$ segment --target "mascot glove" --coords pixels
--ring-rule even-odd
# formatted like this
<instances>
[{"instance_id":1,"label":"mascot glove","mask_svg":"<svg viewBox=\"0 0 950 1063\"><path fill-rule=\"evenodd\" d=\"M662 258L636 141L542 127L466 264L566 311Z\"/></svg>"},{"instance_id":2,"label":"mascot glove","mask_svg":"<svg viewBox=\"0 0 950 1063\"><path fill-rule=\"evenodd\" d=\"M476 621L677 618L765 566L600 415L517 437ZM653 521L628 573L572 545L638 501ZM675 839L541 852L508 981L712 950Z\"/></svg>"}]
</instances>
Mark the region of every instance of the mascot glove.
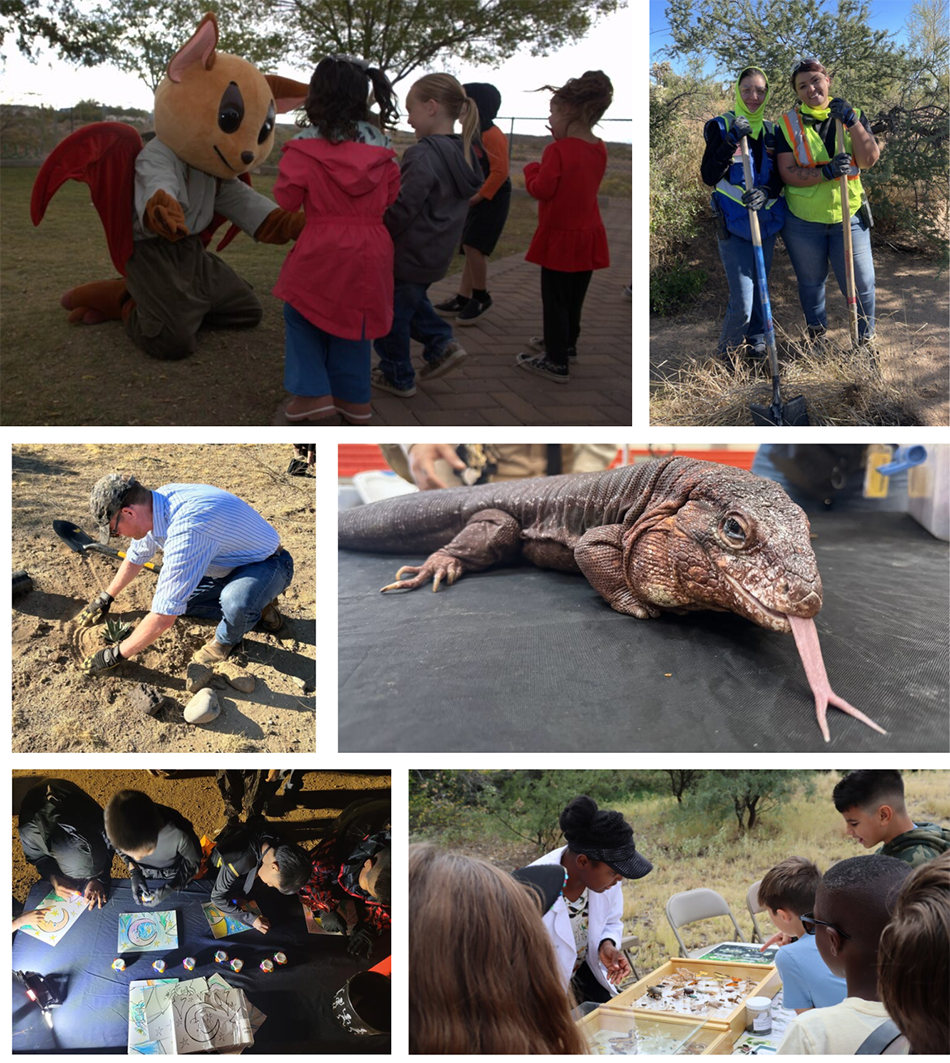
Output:
<instances>
[{"instance_id":1,"label":"mascot glove","mask_svg":"<svg viewBox=\"0 0 950 1063\"><path fill-rule=\"evenodd\" d=\"M124 660L117 646L109 646L99 650L96 654L87 657L82 664L82 670L85 675L95 677L103 674L115 668Z\"/></svg>"},{"instance_id":2,"label":"mascot glove","mask_svg":"<svg viewBox=\"0 0 950 1063\"><path fill-rule=\"evenodd\" d=\"M347 952L352 955L367 959L371 956L376 935L366 924L360 924L349 937Z\"/></svg>"},{"instance_id":3,"label":"mascot glove","mask_svg":"<svg viewBox=\"0 0 950 1063\"><path fill-rule=\"evenodd\" d=\"M99 622L104 619L114 601L114 597L103 591L84 608L77 618L80 626L87 627Z\"/></svg>"},{"instance_id":4,"label":"mascot glove","mask_svg":"<svg viewBox=\"0 0 950 1063\"><path fill-rule=\"evenodd\" d=\"M302 212L288 212L276 207L264 220L255 232L253 237L259 242L274 244L284 244L299 237L304 227L305 217Z\"/></svg>"},{"instance_id":5,"label":"mascot glove","mask_svg":"<svg viewBox=\"0 0 950 1063\"><path fill-rule=\"evenodd\" d=\"M159 189L149 200L145 209L145 228L173 242L191 234L185 222L183 210L179 202L163 190Z\"/></svg>"}]
</instances>

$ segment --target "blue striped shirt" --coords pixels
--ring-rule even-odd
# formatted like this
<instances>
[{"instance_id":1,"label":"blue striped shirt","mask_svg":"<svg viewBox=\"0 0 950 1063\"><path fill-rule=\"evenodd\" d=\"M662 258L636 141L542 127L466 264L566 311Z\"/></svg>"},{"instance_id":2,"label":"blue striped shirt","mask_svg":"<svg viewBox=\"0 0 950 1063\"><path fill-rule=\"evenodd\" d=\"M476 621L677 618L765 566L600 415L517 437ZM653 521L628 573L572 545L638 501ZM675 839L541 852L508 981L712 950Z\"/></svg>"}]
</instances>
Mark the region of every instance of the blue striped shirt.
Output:
<instances>
[{"instance_id":1,"label":"blue striped shirt","mask_svg":"<svg viewBox=\"0 0 950 1063\"><path fill-rule=\"evenodd\" d=\"M248 504L233 494L212 486L199 484L169 484L152 491L152 531L141 539L131 541L126 557L132 564L142 564L152 558L158 547L163 551L162 567L151 608L152 612L164 615L180 615L185 614L188 598L205 575L217 578L225 576L236 567L264 560L276 552L281 540L275 529Z\"/></svg>"}]
</instances>

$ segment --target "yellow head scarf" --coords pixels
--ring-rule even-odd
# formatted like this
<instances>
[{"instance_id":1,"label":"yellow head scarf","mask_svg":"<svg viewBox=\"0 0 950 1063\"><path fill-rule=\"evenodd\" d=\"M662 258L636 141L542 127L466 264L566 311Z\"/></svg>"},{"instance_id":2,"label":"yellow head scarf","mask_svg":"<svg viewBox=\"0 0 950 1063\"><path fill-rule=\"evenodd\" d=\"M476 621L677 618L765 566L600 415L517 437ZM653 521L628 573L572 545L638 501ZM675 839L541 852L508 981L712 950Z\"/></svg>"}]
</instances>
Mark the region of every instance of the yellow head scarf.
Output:
<instances>
[{"instance_id":1,"label":"yellow head scarf","mask_svg":"<svg viewBox=\"0 0 950 1063\"><path fill-rule=\"evenodd\" d=\"M743 72L744 76L754 71L761 74L765 80L766 86L766 93L762 103L756 111L752 112L745 106L740 93L739 82L741 78L735 82L735 106L734 113L738 116L743 116L748 120L752 128L751 136L756 139L760 136L763 126L763 114L769 98L770 91L768 78L764 71L754 66L746 68Z\"/></svg>"}]
</instances>

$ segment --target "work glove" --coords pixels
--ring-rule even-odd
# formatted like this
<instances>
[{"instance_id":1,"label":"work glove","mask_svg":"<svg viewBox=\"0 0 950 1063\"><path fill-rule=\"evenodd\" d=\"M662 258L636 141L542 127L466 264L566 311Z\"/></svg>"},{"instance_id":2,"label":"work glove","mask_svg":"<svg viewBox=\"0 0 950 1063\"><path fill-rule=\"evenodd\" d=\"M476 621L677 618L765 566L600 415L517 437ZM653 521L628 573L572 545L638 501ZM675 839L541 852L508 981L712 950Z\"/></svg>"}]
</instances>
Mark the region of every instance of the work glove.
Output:
<instances>
[{"instance_id":1,"label":"work glove","mask_svg":"<svg viewBox=\"0 0 950 1063\"><path fill-rule=\"evenodd\" d=\"M829 108L830 117L834 119L840 119L844 124L846 128L850 129L857 121L857 116L854 110L848 102L842 98L834 98L830 101Z\"/></svg>"},{"instance_id":2,"label":"work glove","mask_svg":"<svg viewBox=\"0 0 950 1063\"><path fill-rule=\"evenodd\" d=\"M151 890L147 900L143 897L140 903L145 907L154 908L173 892L172 888L168 885L164 885Z\"/></svg>"},{"instance_id":3,"label":"work glove","mask_svg":"<svg viewBox=\"0 0 950 1063\"><path fill-rule=\"evenodd\" d=\"M84 659L82 667L83 674L93 677L101 675L114 669L121 663L123 659L118 646L109 646Z\"/></svg>"},{"instance_id":4,"label":"work glove","mask_svg":"<svg viewBox=\"0 0 950 1063\"><path fill-rule=\"evenodd\" d=\"M130 879L133 898L136 904L142 905L144 896L148 895L148 889L143 875L136 869L130 869Z\"/></svg>"},{"instance_id":5,"label":"work glove","mask_svg":"<svg viewBox=\"0 0 950 1063\"><path fill-rule=\"evenodd\" d=\"M849 174L852 163L850 155L845 152L834 155L834 158L820 168L822 175L826 180L833 180Z\"/></svg>"},{"instance_id":6,"label":"work glove","mask_svg":"<svg viewBox=\"0 0 950 1063\"><path fill-rule=\"evenodd\" d=\"M349 938L347 953L365 959L369 958L372 953L376 934L365 924L359 924Z\"/></svg>"},{"instance_id":7,"label":"work glove","mask_svg":"<svg viewBox=\"0 0 950 1063\"><path fill-rule=\"evenodd\" d=\"M99 623L108 613L114 598L103 590L99 595L84 608L77 618L80 626L87 627Z\"/></svg>"},{"instance_id":8,"label":"work glove","mask_svg":"<svg viewBox=\"0 0 950 1063\"><path fill-rule=\"evenodd\" d=\"M323 929L331 933L341 933L345 935L347 931L347 925L344 919L335 911L325 911L320 913L320 923Z\"/></svg>"},{"instance_id":9,"label":"work glove","mask_svg":"<svg viewBox=\"0 0 950 1063\"><path fill-rule=\"evenodd\" d=\"M730 126L726 135L733 146L737 146L742 137L747 137L752 131L751 125L747 119L742 116L737 116Z\"/></svg>"},{"instance_id":10,"label":"work glove","mask_svg":"<svg viewBox=\"0 0 950 1063\"><path fill-rule=\"evenodd\" d=\"M744 192L741 197L742 204L755 211L761 210L768 201L768 193L767 189L761 186L757 186Z\"/></svg>"}]
</instances>

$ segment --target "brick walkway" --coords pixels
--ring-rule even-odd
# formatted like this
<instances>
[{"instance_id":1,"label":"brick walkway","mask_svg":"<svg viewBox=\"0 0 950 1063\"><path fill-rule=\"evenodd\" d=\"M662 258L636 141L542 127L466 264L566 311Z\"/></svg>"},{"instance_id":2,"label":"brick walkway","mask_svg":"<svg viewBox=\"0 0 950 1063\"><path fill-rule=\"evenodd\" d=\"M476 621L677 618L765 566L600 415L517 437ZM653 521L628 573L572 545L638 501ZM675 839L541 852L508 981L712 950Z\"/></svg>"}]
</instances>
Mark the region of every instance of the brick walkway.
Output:
<instances>
[{"instance_id":1,"label":"brick walkway","mask_svg":"<svg viewBox=\"0 0 950 1063\"><path fill-rule=\"evenodd\" d=\"M611 268L594 272L584 306L578 359L567 386L547 381L514 366L515 357L529 337L541 334L540 269L517 254L490 263L489 286L494 304L487 318L475 326L454 330L470 356L446 377L417 386L417 395L407 400L373 389L373 425L630 425L631 414L631 302L622 292L631 279L631 220L629 204L612 198L602 212L610 246ZM457 275L433 285L429 294L433 303L449 298L456 292ZM421 346L413 344L414 364L421 367Z\"/></svg>"}]
</instances>

